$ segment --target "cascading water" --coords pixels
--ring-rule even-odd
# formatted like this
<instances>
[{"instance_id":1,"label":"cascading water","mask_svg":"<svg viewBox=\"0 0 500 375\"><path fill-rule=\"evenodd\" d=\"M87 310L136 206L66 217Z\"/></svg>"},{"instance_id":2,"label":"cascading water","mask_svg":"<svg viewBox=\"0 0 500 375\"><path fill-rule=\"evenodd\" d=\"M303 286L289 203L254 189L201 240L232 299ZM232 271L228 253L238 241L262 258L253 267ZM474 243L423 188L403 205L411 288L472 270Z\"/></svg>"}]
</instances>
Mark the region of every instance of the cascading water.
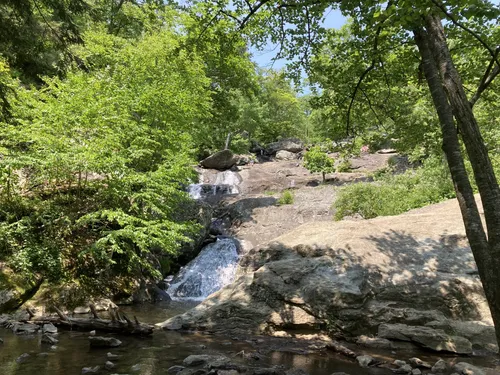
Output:
<instances>
[{"instance_id":1,"label":"cascading water","mask_svg":"<svg viewBox=\"0 0 500 375\"><path fill-rule=\"evenodd\" d=\"M201 183L189 185L188 192L192 198L197 200L214 197L239 194L239 190L238 186L241 182L241 178L237 172L230 171L218 172L215 176L213 183Z\"/></svg>"},{"instance_id":2,"label":"cascading water","mask_svg":"<svg viewBox=\"0 0 500 375\"><path fill-rule=\"evenodd\" d=\"M223 238L204 247L196 258L186 265L172 281L166 292L175 300L184 299L191 299L202 300L211 294L234 281L239 257L236 244L234 240L229 238Z\"/></svg>"}]
</instances>

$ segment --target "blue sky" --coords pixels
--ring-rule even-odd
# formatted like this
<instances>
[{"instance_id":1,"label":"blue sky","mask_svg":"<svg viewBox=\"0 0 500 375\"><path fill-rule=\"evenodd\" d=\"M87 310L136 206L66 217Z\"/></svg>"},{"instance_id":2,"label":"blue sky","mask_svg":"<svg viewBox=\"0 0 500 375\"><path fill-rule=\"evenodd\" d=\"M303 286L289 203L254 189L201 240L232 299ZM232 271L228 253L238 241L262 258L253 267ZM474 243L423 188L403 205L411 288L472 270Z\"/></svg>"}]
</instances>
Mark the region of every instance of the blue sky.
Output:
<instances>
[{"instance_id":1,"label":"blue sky","mask_svg":"<svg viewBox=\"0 0 500 375\"><path fill-rule=\"evenodd\" d=\"M272 60L278 52L278 47L270 44L265 50L261 51L256 50L252 48L251 51L253 55L253 60L261 67L268 68L272 66L274 69L278 69L283 68L286 63L286 60L278 60L273 64ZM332 10L327 13L323 22L323 26L327 28L339 28L345 24L346 18L341 14L340 10Z\"/></svg>"}]
</instances>

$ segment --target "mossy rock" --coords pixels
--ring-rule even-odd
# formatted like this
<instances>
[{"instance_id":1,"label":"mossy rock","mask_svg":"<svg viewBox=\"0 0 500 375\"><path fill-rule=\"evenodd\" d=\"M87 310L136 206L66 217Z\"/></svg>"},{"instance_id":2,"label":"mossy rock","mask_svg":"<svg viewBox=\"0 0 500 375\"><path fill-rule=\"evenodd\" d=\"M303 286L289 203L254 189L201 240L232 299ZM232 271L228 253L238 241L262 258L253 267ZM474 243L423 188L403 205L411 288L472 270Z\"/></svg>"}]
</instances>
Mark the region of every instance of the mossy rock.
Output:
<instances>
[{"instance_id":1,"label":"mossy rock","mask_svg":"<svg viewBox=\"0 0 500 375\"><path fill-rule=\"evenodd\" d=\"M0 266L0 314L12 312L18 308L35 294L41 283L32 284L17 275L9 268L4 266Z\"/></svg>"}]
</instances>

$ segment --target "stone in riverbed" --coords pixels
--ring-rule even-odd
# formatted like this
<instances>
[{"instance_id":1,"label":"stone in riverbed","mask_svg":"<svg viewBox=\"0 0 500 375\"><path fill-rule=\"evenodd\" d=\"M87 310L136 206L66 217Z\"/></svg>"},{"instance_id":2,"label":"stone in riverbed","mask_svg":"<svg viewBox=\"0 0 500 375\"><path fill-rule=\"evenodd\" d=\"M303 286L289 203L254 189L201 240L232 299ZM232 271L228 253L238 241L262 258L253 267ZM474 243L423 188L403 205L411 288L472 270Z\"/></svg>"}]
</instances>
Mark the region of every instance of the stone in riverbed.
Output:
<instances>
[{"instance_id":1,"label":"stone in riverbed","mask_svg":"<svg viewBox=\"0 0 500 375\"><path fill-rule=\"evenodd\" d=\"M432 372L435 373L441 373L447 371L448 367L447 363L443 360L442 359L438 360L432 368Z\"/></svg>"},{"instance_id":2,"label":"stone in riverbed","mask_svg":"<svg viewBox=\"0 0 500 375\"><path fill-rule=\"evenodd\" d=\"M414 357L409 359L410 364L411 364L416 367L426 368L428 369L432 368L432 365L427 362L421 360L421 359Z\"/></svg>"},{"instance_id":3,"label":"stone in riverbed","mask_svg":"<svg viewBox=\"0 0 500 375\"><path fill-rule=\"evenodd\" d=\"M406 364L392 371L395 373L400 374L410 374L412 371L412 367L410 365Z\"/></svg>"},{"instance_id":4,"label":"stone in riverbed","mask_svg":"<svg viewBox=\"0 0 500 375\"><path fill-rule=\"evenodd\" d=\"M109 370L113 369L115 366L115 364L114 363L110 361L106 361L105 366L106 369Z\"/></svg>"},{"instance_id":5,"label":"stone in riverbed","mask_svg":"<svg viewBox=\"0 0 500 375\"><path fill-rule=\"evenodd\" d=\"M185 369L185 366L175 365L168 368L167 373L170 374L176 374Z\"/></svg>"},{"instance_id":6,"label":"stone in riverbed","mask_svg":"<svg viewBox=\"0 0 500 375\"><path fill-rule=\"evenodd\" d=\"M100 370L100 366L97 366L93 367L86 367L82 368L81 374L83 375L90 374L95 374L99 372Z\"/></svg>"},{"instance_id":7,"label":"stone in riverbed","mask_svg":"<svg viewBox=\"0 0 500 375\"><path fill-rule=\"evenodd\" d=\"M372 357L368 355L363 355L361 356L357 356L356 359L361 367L366 368L373 362L373 357Z\"/></svg>"},{"instance_id":8,"label":"stone in riverbed","mask_svg":"<svg viewBox=\"0 0 500 375\"><path fill-rule=\"evenodd\" d=\"M30 356L31 355L27 353L23 353L23 354L19 356L16 360L17 363L23 363L27 361L27 360Z\"/></svg>"},{"instance_id":9,"label":"stone in riverbed","mask_svg":"<svg viewBox=\"0 0 500 375\"><path fill-rule=\"evenodd\" d=\"M202 355L191 355L185 358L183 362L183 366L191 367L201 365L205 365L209 368L218 368L230 362L228 357L217 355L208 355L204 354Z\"/></svg>"},{"instance_id":10,"label":"stone in riverbed","mask_svg":"<svg viewBox=\"0 0 500 375\"><path fill-rule=\"evenodd\" d=\"M47 333L45 333L42 335L41 342L44 343L51 345L54 345L58 343L58 340L54 337L51 335Z\"/></svg>"},{"instance_id":11,"label":"stone in riverbed","mask_svg":"<svg viewBox=\"0 0 500 375\"><path fill-rule=\"evenodd\" d=\"M120 358L122 356L120 355L114 354L110 352L108 352L107 355L107 359L112 360L116 360Z\"/></svg>"},{"instance_id":12,"label":"stone in riverbed","mask_svg":"<svg viewBox=\"0 0 500 375\"><path fill-rule=\"evenodd\" d=\"M49 324L44 324L42 328L42 332L52 334L56 334L58 331L57 327L56 327L51 323L47 323Z\"/></svg>"},{"instance_id":13,"label":"stone in riverbed","mask_svg":"<svg viewBox=\"0 0 500 375\"><path fill-rule=\"evenodd\" d=\"M92 347L117 347L121 345L122 343L121 341L113 337L92 336L89 337L90 345Z\"/></svg>"},{"instance_id":14,"label":"stone in riverbed","mask_svg":"<svg viewBox=\"0 0 500 375\"><path fill-rule=\"evenodd\" d=\"M475 366L465 362L461 362L454 365L453 370L456 371L461 374L470 375L485 375L485 372L481 369Z\"/></svg>"}]
</instances>

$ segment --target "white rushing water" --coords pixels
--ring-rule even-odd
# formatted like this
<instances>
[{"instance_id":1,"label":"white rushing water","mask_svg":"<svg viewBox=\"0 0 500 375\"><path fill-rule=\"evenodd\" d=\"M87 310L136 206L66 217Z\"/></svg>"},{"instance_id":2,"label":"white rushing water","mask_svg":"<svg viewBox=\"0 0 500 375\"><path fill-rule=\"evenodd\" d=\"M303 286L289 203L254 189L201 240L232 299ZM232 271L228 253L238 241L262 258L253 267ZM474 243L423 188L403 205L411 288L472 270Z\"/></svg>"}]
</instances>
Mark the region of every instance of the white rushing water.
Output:
<instances>
[{"instance_id":1,"label":"white rushing water","mask_svg":"<svg viewBox=\"0 0 500 375\"><path fill-rule=\"evenodd\" d=\"M185 266L171 282L167 292L174 300L189 299L203 300L208 296L234 281L239 257L234 239L224 238L208 245L203 248L197 257Z\"/></svg>"},{"instance_id":2,"label":"white rushing water","mask_svg":"<svg viewBox=\"0 0 500 375\"><path fill-rule=\"evenodd\" d=\"M189 185L188 192L192 198L197 200L217 196L232 195L239 194L239 190L238 186L241 182L241 176L236 172L230 171L218 172L215 176L213 183L198 183Z\"/></svg>"}]
</instances>

